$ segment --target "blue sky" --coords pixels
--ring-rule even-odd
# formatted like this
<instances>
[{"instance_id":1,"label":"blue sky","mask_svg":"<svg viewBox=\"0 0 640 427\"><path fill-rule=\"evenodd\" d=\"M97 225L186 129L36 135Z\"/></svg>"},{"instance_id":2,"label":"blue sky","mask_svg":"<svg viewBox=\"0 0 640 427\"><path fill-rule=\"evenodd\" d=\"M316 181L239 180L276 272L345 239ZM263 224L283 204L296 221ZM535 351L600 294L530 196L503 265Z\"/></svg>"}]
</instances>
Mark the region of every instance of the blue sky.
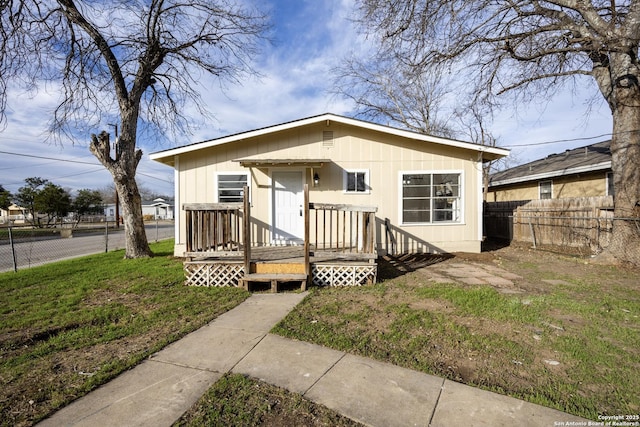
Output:
<instances>
[{"instance_id":1,"label":"blue sky","mask_svg":"<svg viewBox=\"0 0 640 427\"><path fill-rule=\"evenodd\" d=\"M353 0L273 0L268 3L271 9L274 41L254 63L263 77L248 79L241 85L228 87L223 95L214 81L203 81L203 99L215 119L205 124L192 135L181 135L169 146L160 146L150 141L138 141L145 155L139 166L138 181L140 185L168 195L173 193L173 169L147 159L151 152L328 112L349 116L354 108L351 104L330 94L330 69L352 50L367 50L367 41L360 37L348 18L353 15ZM110 176L90 153L86 143L54 145L45 143L46 123L56 105L57 95L55 88L43 88L35 95L10 92L7 127L0 132L0 184L15 193L27 177L40 176L68 189L103 188L111 182ZM583 93L560 93L550 103L522 105L517 109L510 107L496 116L490 129L500 145L512 149L513 164L526 162L554 153L600 141L608 138L581 139L610 134L612 121L608 108L602 102L586 117L587 106L584 101L596 90L594 85L586 84ZM562 140L566 142L548 143Z\"/></svg>"}]
</instances>

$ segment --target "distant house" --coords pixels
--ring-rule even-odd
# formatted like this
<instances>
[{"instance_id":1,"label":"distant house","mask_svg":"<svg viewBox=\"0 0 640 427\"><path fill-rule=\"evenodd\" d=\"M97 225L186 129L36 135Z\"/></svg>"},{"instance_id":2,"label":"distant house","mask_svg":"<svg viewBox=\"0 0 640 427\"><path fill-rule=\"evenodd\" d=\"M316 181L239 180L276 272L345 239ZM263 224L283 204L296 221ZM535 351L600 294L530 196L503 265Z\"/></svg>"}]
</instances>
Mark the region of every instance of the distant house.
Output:
<instances>
[{"instance_id":1,"label":"distant house","mask_svg":"<svg viewBox=\"0 0 640 427\"><path fill-rule=\"evenodd\" d=\"M157 198L153 200L142 200L142 211L143 217L155 219L167 219L171 220L174 219L174 210L173 201L160 198ZM109 204L105 204L104 209L104 213L108 221L115 221L116 210L116 206L113 202ZM122 211L120 211L120 215L122 215Z\"/></svg>"},{"instance_id":2,"label":"distant house","mask_svg":"<svg viewBox=\"0 0 640 427\"><path fill-rule=\"evenodd\" d=\"M150 201L142 201L142 205L143 217L147 217L149 216L155 219L174 219L174 212L173 201L169 200L169 202L162 198L157 198Z\"/></svg>"},{"instance_id":3,"label":"distant house","mask_svg":"<svg viewBox=\"0 0 640 427\"><path fill-rule=\"evenodd\" d=\"M27 213L25 209L19 206L13 204L6 210L0 208L0 223L5 224L23 224L30 218L30 214Z\"/></svg>"},{"instance_id":4,"label":"distant house","mask_svg":"<svg viewBox=\"0 0 640 427\"><path fill-rule=\"evenodd\" d=\"M605 141L594 144L566 151L562 153L549 155L545 158L502 171L492 175L489 182L487 198L487 202L554 199L580 197L608 196L613 195L613 179L611 169L611 162L610 141Z\"/></svg>"}]
</instances>

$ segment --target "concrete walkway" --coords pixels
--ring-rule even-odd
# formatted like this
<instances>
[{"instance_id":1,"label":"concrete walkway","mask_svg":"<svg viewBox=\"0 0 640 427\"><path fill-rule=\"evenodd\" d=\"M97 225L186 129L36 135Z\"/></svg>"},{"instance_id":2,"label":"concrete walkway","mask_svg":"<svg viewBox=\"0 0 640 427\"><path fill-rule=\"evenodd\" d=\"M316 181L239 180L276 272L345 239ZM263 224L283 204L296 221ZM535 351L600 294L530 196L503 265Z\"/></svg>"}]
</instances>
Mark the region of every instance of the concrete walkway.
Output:
<instances>
[{"instance_id":1,"label":"concrete walkway","mask_svg":"<svg viewBox=\"0 0 640 427\"><path fill-rule=\"evenodd\" d=\"M306 294L283 293L279 294L254 294L242 304L161 351L131 370L64 408L38 425L45 426L169 426L194 404L202 394L226 372L246 374L303 395L352 419L371 426L531 426L582 425L588 421L555 410L467 386L437 377L315 345L268 334L269 330L303 299Z\"/></svg>"}]
</instances>

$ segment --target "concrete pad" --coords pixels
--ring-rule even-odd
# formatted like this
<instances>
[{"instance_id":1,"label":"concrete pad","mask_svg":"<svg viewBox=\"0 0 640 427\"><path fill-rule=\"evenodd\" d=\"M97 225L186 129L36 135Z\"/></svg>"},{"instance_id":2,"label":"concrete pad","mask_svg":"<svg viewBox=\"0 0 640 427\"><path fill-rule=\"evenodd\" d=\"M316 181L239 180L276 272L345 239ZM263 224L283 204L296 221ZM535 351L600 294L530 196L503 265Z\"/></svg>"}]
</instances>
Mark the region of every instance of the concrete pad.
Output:
<instances>
[{"instance_id":1,"label":"concrete pad","mask_svg":"<svg viewBox=\"0 0 640 427\"><path fill-rule=\"evenodd\" d=\"M233 309L221 315L212 322L212 325L249 331L256 331L267 333L299 303L303 300L308 292L296 293L260 294L254 294L242 303Z\"/></svg>"},{"instance_id":2,"label":"concrete pad","mask_svg":"<svg viewBox=\"0 0 640 427\"><path fill-rule=\"evenodd\" d=\"M242 373L300 394L303 394L339 360L343 357L345 353L305 342L291 340L270 334L265 337L248 355L233 368L233 373Z\"/></svg>"},{"instance_id":3,"label":"concrete pad","mask_svg":"<svg viewBox=\"0 0 640 427\"><path fill-rule=\"evenodd\" d=\"M470 264L464 263L449 263L448 266L451 267L462 269L468 268Z\"/></svg>"},{"instance_id":4,"label":"concrete pad","mask_svg":"<svg viewBox=\"0 0 640 427\"><path fill-rule=\"evenodd\" d=\"M39 426L85 426L89 427L100 426L169 426L179 418L213 384L220 378L221 374L150 361L145 361L134 369L124 373L115 379L60 410L39 424Z\"/></svg>"},{"instance_id":5,"label":"concrete pad","mask_svg":"<svg viewBox=\"0 0 640 427\"><path fill-rule=\"evenodd\" d=\"M587 423L586 419L579 418L559 411L509 397L446 380L431 425L432 427L459 425L478 427L511 427L515 426L524 427L529 426L533 427L554 426L561 422L574 421Z\"/></svg>"},{"instance_id":6,"label":"concrete pad","mask_svg":"<svg viewBox=\"0 0 640 427\"><path fill-rule=\"evenodd\" d=\"M443 273L457 278L468 277L471 275L466 269L462 268L449 268L447 269L443 269L442 271Z\"/></svg>"},{"instance_id":7,"label":"concrete pad","mask_svg":"<svg viewBox=\"0 0 640 427\"><path fill-rule=\"evenodd\" d=\"M151 356L151 360L174 364L199 369L223 373L228 371L252 349L263 337L265 333L257 332L249 332L240 330L217 327L212 323L189 334L185 337Z\"/></svg>"},{"instance_id":8,"label":"concrete pad","mask_svg":"<svg viewBox=\"0 0 640 427\"><path fill-rule=\"evenodd\" d=\"M323 377L306 393L305 397L322 404L362 423L373 426L427 426L434 409L443 383L443 379L377 361L347 354Z\"/></svg>"},{"instance_id":9,"label":"concrete pad","mask_svg":"<svg viewBox=\"0 0 640 427\"><path fill-rule=\"evenodd\" d=\"M511 280L522 280L523 278L522 276L508 272L504 271L506 272L501 272L496 274L500 276L500 277Z\"/></svg>"},{"instance_id":10,"label":"concrete pad","mask_svg":"<svg viewBox=\"0 0 640 427\"><path fill-rule=\"evenodd\" d=\"M487 281L474 277L462 277L457 279L463 283L469 285L484 285L488 284Z\"/></svg>"},{"instance_id":11,"label":"concrete pad","mask_svg":"<svg viewBox=\"0 0 640 427\"><path fill-rule=\"evenodd\" d=\"M495 276L485 278L485 279L490 285L495 286L514 286L514 283L510 280Z\"/></svg>"},{"instance_id":12,"label":"concrete pad","mask_svg":"<svg viewBox=\"0 0 640 427\"><path fill-rule=\"evenodd\" d=\"M431 281L439 283L457 283L453 278L443 275L428 267L424 267L416 270Z\"/></svg>"}]
</instances>

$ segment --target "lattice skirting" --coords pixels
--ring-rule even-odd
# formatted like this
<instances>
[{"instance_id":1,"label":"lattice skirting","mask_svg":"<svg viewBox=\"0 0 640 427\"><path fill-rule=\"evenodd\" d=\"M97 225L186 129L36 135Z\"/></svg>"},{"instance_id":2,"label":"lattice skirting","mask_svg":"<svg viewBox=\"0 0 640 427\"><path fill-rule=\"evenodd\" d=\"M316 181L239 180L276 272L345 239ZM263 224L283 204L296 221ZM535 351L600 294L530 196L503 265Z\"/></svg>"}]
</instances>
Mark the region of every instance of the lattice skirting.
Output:
<instances>
[{"instance_id":1,"label":"lattice skirting","mask_svg":"<svg viewBox=\"0 0 640 427\"><path fill-rule=\"evenodd\" d=\"M365 284L371 284L376 282L377 276L377 264L312 264L312 270L313 284L317 286L359 286Z\"/></svg>"},{"instance_id":2,"label":"lattice skirting","mask_svg":"<svg viewBox=\"0 0 640 427\"><path fill-rule=\"evenodd\" d=\"M240 278L244 277L244 264L242 263L192 261L184 263L184 269L186 276L186 284L192 286L237 287Z\"/></svg>"}]
</instances>

